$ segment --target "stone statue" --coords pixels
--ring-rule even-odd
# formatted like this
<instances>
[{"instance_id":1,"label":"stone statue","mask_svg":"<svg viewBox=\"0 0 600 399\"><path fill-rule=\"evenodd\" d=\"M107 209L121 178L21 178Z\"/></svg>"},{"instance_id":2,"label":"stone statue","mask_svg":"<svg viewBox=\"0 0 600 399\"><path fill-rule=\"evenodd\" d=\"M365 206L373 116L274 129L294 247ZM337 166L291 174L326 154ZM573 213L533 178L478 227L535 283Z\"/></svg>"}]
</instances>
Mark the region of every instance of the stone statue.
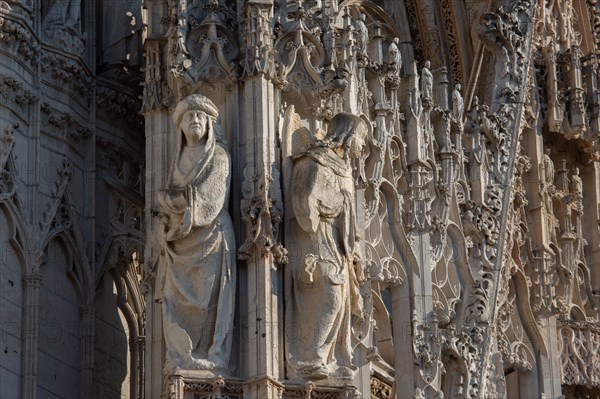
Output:
<instances>
[{"instance_id":1,"label":"stone statue","mask_svg":"<svg viewBox=\"0 0 600 399\"><path fill-rule=\"evenodd\" d=\"M52 30L56 29L65 30L70 30L77 33L80 33L81 0L53 0L47 8L42 21L42 28L45 30Z\"/></svg>"},{"instance_id":2,"label":"stone statue","mask_svg":"<svg viewBox=\"0 0 600 399\"><path fill-rule=\"evenodd\" d=\"M361 13L357 22L356 21L357 40L357 44L358 48L361 53L366 54L367 52L367 47L369 39L368 29L365 22L366 20L366 15Z\"/></svg>"},{"instance_id":3,"label":"stone statue","mask_svg":"<svg viewBox=\"0 0 600 399\"><path fill-rule=\"evenodd\" d=\"M173 118L179 129L176 150L169 176L168 187L159 197L162 212L167 219L159 284L162 284L163 325L166 348L166 369L171 371L177 368L203 370L226 370L230 356L232 343L235 280L236 276L234 230L227 208L231 170L229 156L217 122L218 108L204 95L196 94L187 97L176 106Z\"/></svg>"},{"instance_id":4,"label":"stone statue","mask_svg":"<svg viewBox=\"0 0 600 399\"><path fill-rule=\"evenodd\" d=\"M460 92L461 86L458 82L452 94L453 117L458 121L462 122L464 110L464 101L462 96Z\"/></svg>"},{"instance_id":5,"label":"stone statue","mask_svg":"<svg viewBox=\"0 0 600 399\"><path fill-rule=\"evenodd\" d=\"M546 211L549 232L551 241L555 243L557 242L556 233L557 221L554 215L553 204L553 198L556 194L556 188L554 185L555 171L554 164L550 157L551 149L546 149L544 156L544 177L543 181L542 194Z\"/></svg>"},{"instance_id":6,"label":"stone statue","mask_svg":"<svg viewBox=\"0 0 600 399\"><path fill-rule=\"evenodd\" d=\"M402 59L401 54L398 47L399 41L397 37L393 39L388 48L388 61L392 67L395 74L399 75L401 70L402 64Z\"/></svg>"},{"instance_id":7,"label":"stone statue","mask_svg":"<svg viewBox=\"0 0 600 399\"><path fill-rule=\"evenodd\" d=\"M103 29L102 43L101 64L106 65L141 65L141 40L140 33L143 27L142 21L140 0L120 0L104 4L102 12L102 22L105 29Z\"/></svg>"},{"instance_id":8,"label":"stone statue","mask_svg":"<svg viewBox=\"0 0 600 399\"><path fill-rule=\"evenodd\" d=\"M178 9L178 15L176 31L176 54L178 54L178 57L183 57L190 54L187 48L187 35L189 30L187 10L187 1L180 2Z\"/></svg>"},{"instance_id":9,"label":"stone statue","mask_svg":"<svg viewBox=\"0 0 600 399\"><path fill-rule=\"evenodd\" d=\"M335 67L337 63L336 50L336 32L334 24L336 20L332 17L328 17L328 22L323 33L323 43L325 48L326 56L326 63L330 66Z\"/></svg>"},{"instance_id":10,"label":"stone statue","mask_svg":"<svg viewBox=\"0 0 600 399\"><path fill-rule=\"evenodd\" d=\"M583 183L581 178L579 175L579 168L576 167L571 178L572 184L572 192L576 199L581 200L583 197Z\"/></svg>"},{"instance_id":11,"label":"stone statue","mask_svg":"<svg viewBox=\"0 0 600 399\"><path fill-rule=\"evenodd\" d=\"M362 298L359 291L359 282L364 280L356 229L355 185L350 161L361 156L366 141L368 128L366 122L354 115L341 113L332 118L326 137L313 144L295 159L292 175L292 201L295 218L294 236L303 253L291 265L291 291L288 301L288 335L292 334L296 338L288 340L290 378L321 379L329 377L351 378L356 370L352 363L351 328L352 314L362 318Z\"/></svg>"},{"instance_id":12,"label":"stone statue","mask_svg":"<svg viewBox=\"0 0 600 399\"><path fill-rule=\"evenodd\" d=\"M425 100L432 100L433 90L433 76L430 70L430 61L426 61L422 69L421 78L421 84L422 98Z\"/></svg>"}]
</instances>

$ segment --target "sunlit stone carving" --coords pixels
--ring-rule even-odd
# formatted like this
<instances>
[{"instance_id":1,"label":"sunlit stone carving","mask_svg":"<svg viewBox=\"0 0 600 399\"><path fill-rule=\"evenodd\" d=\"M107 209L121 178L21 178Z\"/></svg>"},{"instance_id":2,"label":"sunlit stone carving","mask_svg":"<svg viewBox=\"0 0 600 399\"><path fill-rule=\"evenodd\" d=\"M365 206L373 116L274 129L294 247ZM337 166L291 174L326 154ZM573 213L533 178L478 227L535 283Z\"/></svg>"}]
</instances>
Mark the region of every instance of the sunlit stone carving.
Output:
<instances>
[{"instance_id":1,"label":"sunlit stone carving","mask_svg":"<svg viewBox=\"0 0 600 399\"><path fill-rule=\"evenodd\" d=\"M234 306L235 266L235 246L232 222L226 207L228 200L230 176L230 159L217 122L218 110L209 99L201 95L191 95L180 102L175 109L173 118L178 127L178 138L167 187L160 197L162 210L167 218L165 237L165 250L163 266L164 286L162 290L164 335L166 344L166 370L178 368L222 371L227 368L232 342L232 318Z\"/></svg>"},{"instance_id":2,"label":"sunlit stone carving","mask_svg":"<svg viewBox=\"0 0 600 399\"><path fill-rule=\"evenodd\" d=\"M350 378L356 369L352 361L351 332L351 314L361 316L361 298L357 287L363 277L356 222L356 201L351 162L362 154L367 134L367 124L360 118L350 114L341 113L332 118L326 138L316 142L297 158L294 165L292 181L293 209L297 226L297 241L302 253L291 266L293 282L288 314L290 318L289 331L298 338L288 343L289 366L293 371L291 375L308 379L323 379L331 376L343 378Z\"/></svg>"}]
</instances>

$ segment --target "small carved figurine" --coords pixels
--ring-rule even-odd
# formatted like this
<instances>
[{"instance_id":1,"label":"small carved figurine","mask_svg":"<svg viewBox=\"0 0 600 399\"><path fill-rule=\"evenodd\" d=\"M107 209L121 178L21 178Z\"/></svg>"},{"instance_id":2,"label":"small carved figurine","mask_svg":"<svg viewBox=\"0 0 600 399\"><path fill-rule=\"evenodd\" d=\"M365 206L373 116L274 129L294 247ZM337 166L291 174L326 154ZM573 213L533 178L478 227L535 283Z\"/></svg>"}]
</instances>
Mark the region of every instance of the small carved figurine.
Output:
<instances>
[{"instance_id":1,"label":"small carved figurine","mask_svg":"<svg viewBox=\"0 0 600 399\"><path fill-rule=\"evenodd\" d=\"M576 199L581 200L583 197L583 183L581 178L579 175L579 168L575 167L577 168L574 168L573 174L571 178L572 184L572 192Z\"/></svg>"},{"instance_id":2,"label":"small carved figurine","mask_svg":"<svg viewBox=\"0 0 600 399\"><path fill-rule=\"evenodd\" d=\"M402 59L401 54L398 47L399 41L397 37L393 39L388 48L388 61L392 67L395 74L399 75L401 70L402 64Z\"/></svg>"},{"instance_id":3,"label":"small carved figurine","mask_svg":"<svg viewBox=\"0 0 600 399\"><path fill-rule=\"evenodd\" d=\"M461 86L459 83L457 83L453 92L452 95L453 117L458 121L461 122L463 117L464 109L464 103L463 98L460 92Z\"/></svg>"},{"instance_id":4,"label":"small carved figurine","mask_svg":"<svg viewBox=\"0 0 600 399\"><path fill-rule=\"evenodd\" d=\"M361 13L357 22L356 20L357 42L358 48L361 53L366 54L367 52L367 48L369 37L368 29L365 22L366 20L366 15Z\"/></svg>"},{"instance_id":5,"label":"small carved figurine","mask_svg":"<svg viewBox=\"0 0 600 399\"><path fill-rule=\"evenodd\" d=\"M421 78L421 84L422 98L425 100L432 100L433 90L433 76L430 70L430 61L426 61L422 69Z\"/></svg>"}]
</instances>

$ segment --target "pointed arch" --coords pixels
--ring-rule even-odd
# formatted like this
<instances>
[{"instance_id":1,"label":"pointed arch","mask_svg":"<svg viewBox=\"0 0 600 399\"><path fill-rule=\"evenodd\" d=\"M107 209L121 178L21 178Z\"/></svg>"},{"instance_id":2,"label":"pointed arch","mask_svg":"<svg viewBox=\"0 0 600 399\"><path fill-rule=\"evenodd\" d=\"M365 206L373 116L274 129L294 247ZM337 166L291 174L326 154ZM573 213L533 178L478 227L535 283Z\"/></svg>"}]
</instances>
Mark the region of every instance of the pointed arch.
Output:
<instances>
[{"instance_id":1,"label":"pointed arch","mask_svg":"<svg viewBox=\"0 0 600 399\"><path fill-rule=\"evenodd\" d=\"M145 303L140 288L141 277L139 264L143 244L140 239L123 234L114 236L102 257L104 263L96 280L94 301L97 312L94 352L94 389L98 392L118 392L122 395L134 398L142 396L145 328ZM111 334L119 344L116 346L108 344L104 338L107 333ZM103 371L108 367L114 367L117 378L107 376Z\"/></svg>"},{"instance_id":2,"label":"pointed arch","mask_svg":"<svg viewBox=\"0 0 600 399\"><path fill-rule=\"evenodd\" d=\"M25 350L24 318L23 311L25 302L24 277L27 272L27 252L22 246L18 238L20 229L22 237L24 230L19 222L18 214L10 202L3 200L0 204L0 332L2 339L3 353L0 359L0 380L2 384L0 391L0 397L20 397L19 391L23 374L22 361Z\"/></svg>"}]
</instances>

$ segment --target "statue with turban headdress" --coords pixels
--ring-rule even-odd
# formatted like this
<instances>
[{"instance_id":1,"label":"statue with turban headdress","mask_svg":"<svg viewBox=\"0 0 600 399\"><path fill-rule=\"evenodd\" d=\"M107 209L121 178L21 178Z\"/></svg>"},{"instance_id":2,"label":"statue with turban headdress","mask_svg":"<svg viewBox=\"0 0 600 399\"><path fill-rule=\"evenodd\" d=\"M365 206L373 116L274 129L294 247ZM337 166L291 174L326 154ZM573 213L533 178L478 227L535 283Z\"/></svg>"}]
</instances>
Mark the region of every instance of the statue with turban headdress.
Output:
<instances>
[{"instance_id":1,"label":"statue with turban headdress","mask_svg":"<svg viewBox=\"0 0 600 399\"><path fill-rule=\"evenodd\" d=\"M160 210L166 217L161 263L159 267L159 296L162 301L164 338L166 345L166 370L181 369L223 371L227 369L231 352L235 281L235 248L233 224L227 209L231 171L230 158L219 128L217 107L203 95L196 94L187 97L176 106L173 117L178 128L177 143L166 190L159 195Z\"/></svg>"}]
</instances>

